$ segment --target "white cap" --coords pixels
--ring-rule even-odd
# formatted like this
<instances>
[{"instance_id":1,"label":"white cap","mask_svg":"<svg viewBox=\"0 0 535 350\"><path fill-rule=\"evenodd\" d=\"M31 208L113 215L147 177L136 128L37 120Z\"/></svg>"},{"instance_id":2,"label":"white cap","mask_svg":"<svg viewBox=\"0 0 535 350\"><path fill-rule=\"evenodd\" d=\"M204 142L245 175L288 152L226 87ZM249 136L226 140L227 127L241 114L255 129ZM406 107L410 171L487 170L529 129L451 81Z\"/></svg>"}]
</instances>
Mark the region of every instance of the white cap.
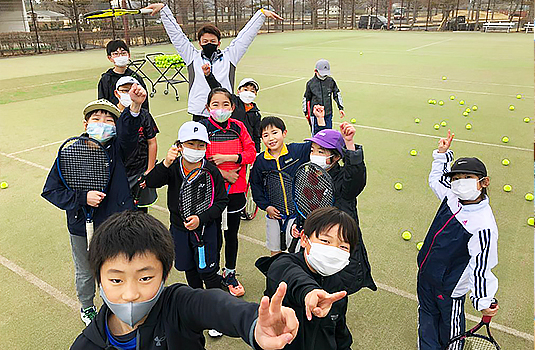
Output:
<instances>
[{"instance_id":1,"label":"white cap","mask_svg":"<svg viewBox=\"0 0 535 350\"><path fill-rule=\"evenodd\" d=\"M209 144L210 142L208 137L208 133L206 127L202 124L198 122L192 121L188 121L183 124L180 128L178 132L178 141L181 143L192 140L198 140L203 141Z\"/></svg>"},{"instance_id":2,"label":"white cap","mask_svg":"<svg viewBox=\"0 0 535 350\"><path fill-rule=\"evenodd\" d=\"M251 84L254 85L255 88L258 93L259 89L259 85L254 79L250 78L245 78L241 80L238 86L238 89L242 87L247 84Z\"/></svg>"},{"instance_id":3,"label":"white cap","mask_svg":"<svg viewBox=\"0 0 535 350\"><path fill-rule=\"evenodd\" d=\"M315 68L321 76L331 76L330 65L328 61L324 59L321 59L316 62Z\"/></svg>"},{"instance_id":4,"label":"white cap","mask_svg":"<svg viewBox=\"0 0 535 350\"><path fill-rule=\"evenodd\" d=\"M131 76L123 76L117 81L115 89L118 90L118 88L124 85L129 84L136 84L140 85L138 81L138 80Z\"/></svg>"}]
</instances>

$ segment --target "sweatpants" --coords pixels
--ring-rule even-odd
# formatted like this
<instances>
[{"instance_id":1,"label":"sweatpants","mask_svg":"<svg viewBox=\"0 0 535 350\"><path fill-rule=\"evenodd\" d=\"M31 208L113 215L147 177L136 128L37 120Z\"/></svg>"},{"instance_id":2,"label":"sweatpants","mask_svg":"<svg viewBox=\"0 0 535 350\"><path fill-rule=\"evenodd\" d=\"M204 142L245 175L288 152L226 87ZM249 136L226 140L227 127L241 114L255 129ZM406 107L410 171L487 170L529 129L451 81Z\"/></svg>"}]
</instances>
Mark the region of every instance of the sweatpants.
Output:
<instances>
[{"instance_id":1,"label":"sweatpants","mask_svg":"<svg viewBox=\"0 0 535 350\"><path fill-rule=\"evenodd\" d=\"M219 223L217 226L218 249L220 252L223 244L223 237L224 235L225 247L225 267L228 269L236 269L236 265L238 249L238 235L241 219L241 211L245 208L246 202L245 193L235 193L229 195L229 202L227 207L228 211L227 218L227 223L228 229L222 232L221 223L221 219L219 219Z\"/></svg>"},{"instance_id":2,"label":"sweatpants","mask_svg":"<svg viewBox=\"0 0 535 350\"><path fill-rule=\"evenodd\" d=\"M87 239L85 236L79 236L70 234L70 240L74 265L75 271L75 285L78 299L84 309L94 305L95 289L95 281L92 275L88 262Z\"/></svg>"},{"instance_id":3,"label":"sweatpants","mask_svg":"<svg viewBox=\"0 0 535 350\"><path fill-rule=\"evenodd\" d=\"M418 280L417 292L419 304L418 313L418 350L443 350L444 347L451 338L465 331L465 321L464 308L465 296L454 298L423 281Z\"/></svg>"}]
</instances>

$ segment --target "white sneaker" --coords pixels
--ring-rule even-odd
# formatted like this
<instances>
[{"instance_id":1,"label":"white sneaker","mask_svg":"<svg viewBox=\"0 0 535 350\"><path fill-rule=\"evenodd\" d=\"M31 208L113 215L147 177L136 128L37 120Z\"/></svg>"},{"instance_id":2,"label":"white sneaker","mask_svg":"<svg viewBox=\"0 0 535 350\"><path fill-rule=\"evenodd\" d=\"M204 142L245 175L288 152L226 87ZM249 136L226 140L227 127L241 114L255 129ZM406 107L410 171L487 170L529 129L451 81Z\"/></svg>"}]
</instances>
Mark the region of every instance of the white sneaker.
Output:
<instances>
[{"instance_id":1,"label":"white sneaker","mask_svg":"<svg viewBox=\"0 0 535 350\"><path fill-rule=\"evenodd\" d=\"M87 327L91 322L97 315L97 310L95 306L93 306L83 309L81 309L80 315L82 320Z\"/></svg>"},{"instance_id":2,"label":"white sneaker","mask_svg":"<svg viewBox=\"0 0 535 350\"><path fill-rule=\"evenodd\" d=\"M209 336L213 338L215 338L223 336L223 333L220 332L215 329L210 329L208 332Z\"/></svg>"}]
</instances>

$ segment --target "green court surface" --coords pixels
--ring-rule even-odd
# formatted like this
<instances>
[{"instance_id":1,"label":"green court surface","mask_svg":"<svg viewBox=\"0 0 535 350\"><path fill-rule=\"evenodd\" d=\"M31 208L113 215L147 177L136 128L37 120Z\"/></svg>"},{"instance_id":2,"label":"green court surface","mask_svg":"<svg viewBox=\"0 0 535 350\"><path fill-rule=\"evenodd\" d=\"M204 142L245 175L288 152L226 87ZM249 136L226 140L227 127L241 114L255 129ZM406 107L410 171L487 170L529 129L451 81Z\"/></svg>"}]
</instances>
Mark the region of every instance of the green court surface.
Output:
<instances>
[{"instance_id":1,"label":"green court surface","mask_svg":"<svg viewBox=\"0 0 535 350\"><path fill-rule=\"evenodd\" d=\"M445 136L448 128L455 132L454 150L457 156L477 156L487 164L491 180L490 198L499 229L499 265L493 270L499 279L500 312L494 319L494 336L505 350L533 349L533 228L526 223L533 214L533 202L525 201L524 194L533 191L532 153L533 122L524 123L524 117L533 118L533 41L529 34L448 33L357 31L281 32L258 36L238 67L237 80L250 75L262 86L257 101L263 115L283 116L288 128L288 142L301 141L310 134L301 110L301 102L306 81L312 76L314 64L320 57L330 60L334 77L342 91L348 120L356 118L356 142L363 145L368 172L368 183L358 202L362 229L378 291L363 290L350 297L348 323L354 338L354 349L416 349L417 333L416 273L416 243L423 239L440 203L426 184L433 151L440 136ZM61 140L82 133L82 107L97 96L96 86L101 73L110 66L103 49L84 52L13 58L0 60L0 179L10 186L0 192L0 349L66 349L83 328L77 308L73 279L73 267L64 214L39 196ZM248 301L260 301L265 283L261 273L254 269L254 260L269 253L264 246L264 213L260 212L255 220L242 223L238 270ZM191 117L186 113L187 84L180 84L181 100L177 102L172 95L162 95L163 85L158 85L156 96L149 101L161 132L158 136L160 160L175 139L179 126ZM207 349L247 349L242 341L224 337L207 343ZM166 191L163 187L156 207L149 211L167 224ZM171 45L132 48L133 54L155 52L176 53ZM472 315L469 325L480 316L467 302L467 314ZM410 230L414 237L408 243L400 237L403 230ZM183 274L174 271L169 282L183 281ZM461 112L474 104L479 107L465 118ZM444 106L428 104L429 99L444 100ZM445 120L448 126L435 130L433 125ZM404 184L401 192L394 189L395 181ZM507 193L501 190L506 183L514 189ZM511 161L507 168L501 164L503 157ZM509 136L509 144L501 143L502 136ZM409 155L411 148L419 151L417 156ZM155 71L147 70L150 77L156 77ZM335 111L335 122L341 121ZM472 130L464 129L471 122Z\"/></svg>"}]
</instances>

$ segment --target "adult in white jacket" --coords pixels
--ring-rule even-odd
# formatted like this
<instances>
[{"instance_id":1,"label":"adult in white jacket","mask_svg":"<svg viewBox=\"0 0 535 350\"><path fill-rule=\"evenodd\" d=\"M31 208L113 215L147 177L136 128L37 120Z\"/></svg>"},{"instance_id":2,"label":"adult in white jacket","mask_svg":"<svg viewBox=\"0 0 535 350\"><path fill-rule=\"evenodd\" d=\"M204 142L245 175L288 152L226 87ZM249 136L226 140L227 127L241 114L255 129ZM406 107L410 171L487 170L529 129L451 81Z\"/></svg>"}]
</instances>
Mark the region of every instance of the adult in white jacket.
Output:
<instances>
[{"instance_id":1,"label":"adult in white jacket","mask_svg":"<svg viewBox=\"0 0 535 350\"><path fill-rule=\"evenodd\" d=\"M153 10L152 15L159 13L169 38L179 54L183 58L188 69L189 81L188 112L193 115L193 121L209 116L206 106L207 99L210 89L201 67L207 63L211 64L213 74L223 87L230 91L233 91L236 66L247 50L262 26L266 18L283 19L274 12L264 9L259 9L234 39L229 46L222 50L219 49L221 44L221 33L214 25L208 25L201 28L198 33L199 46L203 49L197 49L184 33L167 5L157 3L145 7Z\"/></svg>"}]
</instances>

